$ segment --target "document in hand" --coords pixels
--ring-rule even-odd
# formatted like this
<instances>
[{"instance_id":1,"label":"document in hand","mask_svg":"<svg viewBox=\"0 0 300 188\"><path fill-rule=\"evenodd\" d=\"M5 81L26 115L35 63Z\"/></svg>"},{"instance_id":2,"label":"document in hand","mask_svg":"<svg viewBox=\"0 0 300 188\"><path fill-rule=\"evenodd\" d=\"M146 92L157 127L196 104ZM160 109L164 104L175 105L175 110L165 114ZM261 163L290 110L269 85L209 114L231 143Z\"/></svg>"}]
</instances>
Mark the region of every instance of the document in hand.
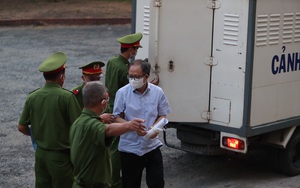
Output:
<instances>
[{"instance_id":1,"label":"document in hand","mask_svg":"<svg viewBox=\"0 0 300 188\"><path fill-rule=\"evenodd\" d=\"M144 137L145 140L149 140L151 136L158 133L162 131L164 126L168 123L168 119L166 118L161 119L151 130L148 131L148 132Z\"/></svg>"}]
</instances>

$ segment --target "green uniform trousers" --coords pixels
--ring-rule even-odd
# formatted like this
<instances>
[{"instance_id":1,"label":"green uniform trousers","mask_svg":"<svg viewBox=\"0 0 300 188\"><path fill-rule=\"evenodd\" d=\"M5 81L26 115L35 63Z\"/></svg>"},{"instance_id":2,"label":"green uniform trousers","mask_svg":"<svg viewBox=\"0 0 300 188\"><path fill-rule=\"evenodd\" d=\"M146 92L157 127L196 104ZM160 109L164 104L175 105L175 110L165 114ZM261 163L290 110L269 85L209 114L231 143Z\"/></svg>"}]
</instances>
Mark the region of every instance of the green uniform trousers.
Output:
<instances>
[{"instance_id":1,"label":"green uniform trousers","mask_svg":"<svg viewBox=\"0 0 300 188\"><path fill-rule=\"evenodd\" d=\"M114 139L111 146L110 147L111 156L112 168L112 175L111 188L122 188L122 180L120 176L121 169L121 165L120 154L118 150L119 139L119 135L118 137L114 137Z\"/></svg>"},{"instance_id":2,"label":"green uniform trousers","mask_svg":"<svg viewBox=\"0 0 300 188\"><path fill-rule=\"evenodd\" d=\"M69 150L61 151L48 151L37 147L37 149L35 155L35 175L36 177L35 188L70 188L72 187L73 179L73 166L70 160L70 154Z\"/></svg>"},{"instance_id":3,"label":"green uniform trousers","mask_svg":"<svg viewBox=\"0 0 300 188\"><path fill-rule=\"evenodd\" d=\"M79 184L75 182L74 181L73 186L72 188L111 188L107 185L100 184L98 185L79 185Z\"/></svg>"}]
</instances>

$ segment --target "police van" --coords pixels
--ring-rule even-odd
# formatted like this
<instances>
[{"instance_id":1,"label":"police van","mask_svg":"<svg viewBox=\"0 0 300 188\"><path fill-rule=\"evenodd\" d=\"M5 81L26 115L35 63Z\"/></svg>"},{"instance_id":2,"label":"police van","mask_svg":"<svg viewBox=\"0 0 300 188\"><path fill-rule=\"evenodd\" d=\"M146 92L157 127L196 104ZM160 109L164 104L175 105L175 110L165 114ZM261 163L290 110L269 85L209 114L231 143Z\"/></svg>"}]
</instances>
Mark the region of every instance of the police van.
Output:
<instances>
[{"instance_id":1,"label":"police van","mask_svg":"<svg viewBox=\"0 0 300 188\"><path fill-rule=\"evenodd\" d=\"M137 58L148 58L153 68L151 77L159 77L159 85L164 91L171 105L172 112L168 117L169 122L164 133L165 141L167 146L205 155L214 155L226 150L247 154L250 146L255 144L267 146L274 149L274 157L284 173L291 176L300 174L300 118L300 0L294 0L134 0L133 5L133 32L142 32L144 36L141 42L143 48L139 50ZM169 138L167 132L176 129L176 136L180 142L178 145L168 142Z\"/></svg>"}]
</instances>

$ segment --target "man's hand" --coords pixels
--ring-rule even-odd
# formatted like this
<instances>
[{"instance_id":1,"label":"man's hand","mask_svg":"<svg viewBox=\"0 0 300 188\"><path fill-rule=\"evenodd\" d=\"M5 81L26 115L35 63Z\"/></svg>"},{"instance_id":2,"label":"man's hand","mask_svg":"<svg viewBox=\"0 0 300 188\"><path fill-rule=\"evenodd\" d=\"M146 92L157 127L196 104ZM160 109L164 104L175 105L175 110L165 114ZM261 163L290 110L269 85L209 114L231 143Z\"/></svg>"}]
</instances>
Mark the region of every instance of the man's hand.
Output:
<instances>
[{"instance_id":1,"label":"man's hand","mask_svg":"<svg viewBox=\"0 0 300 188\"><path fill-rule=\"evenodd\" d=\"M137 118L133 119L133 120L128 122L128 125L131 130L136 132L139 136L143 136L147 134L146 127L146 126L142 124L143 122L144 124L145 120Z\"/></svg>"},{"instance_id":2,"label":"man's hand","mask_svg":"<svg viewBox=\"0 0 300 188\"><path fill-rule=\"evenodd\" d=\"M104 113L100 115L100 117L103 123L108 123L109 124L114 122L114 115L112 114L106 113Z\"/></svg>"},{"instance_id":3,"label":"man's hand","mask_svg":"<svg viewBox=\"0 0 300 188\"><path fill-rule=\"evenodd\" d=\"M19 124L18 126L18 130L25 135L30 136L30 131L28 126L26 126Z\"/></svg>"},{"instance_id":4,"label":"man's hand","mask_svg":"<svg viewBox=\"0 0 300 188\"><path fill-rule=\"evenodd\" d=\"M153 133L149 138L152 139L156 138L160 132L159 129L158 131L154 131L154 135ZM155 125L151 126L149 131L154 127L154 126Z\"/></svg>"}]
</instances>

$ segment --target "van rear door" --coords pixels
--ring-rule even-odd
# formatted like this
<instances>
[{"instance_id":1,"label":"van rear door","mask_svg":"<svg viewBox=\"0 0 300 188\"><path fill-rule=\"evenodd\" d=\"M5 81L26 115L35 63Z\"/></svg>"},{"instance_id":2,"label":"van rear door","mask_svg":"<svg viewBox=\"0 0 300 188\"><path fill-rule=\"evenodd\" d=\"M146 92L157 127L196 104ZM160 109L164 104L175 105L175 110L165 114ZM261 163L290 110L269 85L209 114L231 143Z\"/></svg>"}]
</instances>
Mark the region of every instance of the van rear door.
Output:
<instances>
[{"instance_id":1,"label":"van rear door","mask_svg":"<svg viewBox=\"0 0 300 188\"><path fill-rule=\"evenodd\" d=\"M211 68L208 66L211 55L211 51L213 16L213 9L210 8L212 2L207 1L191 0L166 0L162 1L154 1L154 5L150 5L149 61L158 73L160 80L159 86L163 89L167 96L173 112L168 117L169 120L175 122L208 122L207 116L207 112L209 108L210 94L210 82Z\"/></svg>"}]
</instances>

